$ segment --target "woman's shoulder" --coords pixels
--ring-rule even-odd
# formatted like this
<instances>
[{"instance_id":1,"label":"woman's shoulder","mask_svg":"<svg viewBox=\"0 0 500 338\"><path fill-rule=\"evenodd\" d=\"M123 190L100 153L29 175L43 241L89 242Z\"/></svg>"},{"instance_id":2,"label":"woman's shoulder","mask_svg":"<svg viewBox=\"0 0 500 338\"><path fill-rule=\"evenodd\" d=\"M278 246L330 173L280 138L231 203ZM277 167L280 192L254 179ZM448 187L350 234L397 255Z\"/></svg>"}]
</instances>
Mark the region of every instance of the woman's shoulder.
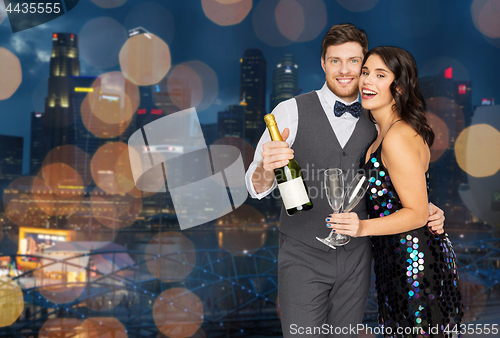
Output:
<instances>
[{"instance_id":1,"label":"woman's shoulder","mask_svg":"<svg viewBox=\"0 0 500 338\"><path fill-rule=\"evenodd\" d=\"M414 151L420 150L425 144L422 137L418 134L412 126L405 121L401 120L393 125L387 133L384 139L383 151L386 153L389 152Z\"/></svg>"}]
</instances>

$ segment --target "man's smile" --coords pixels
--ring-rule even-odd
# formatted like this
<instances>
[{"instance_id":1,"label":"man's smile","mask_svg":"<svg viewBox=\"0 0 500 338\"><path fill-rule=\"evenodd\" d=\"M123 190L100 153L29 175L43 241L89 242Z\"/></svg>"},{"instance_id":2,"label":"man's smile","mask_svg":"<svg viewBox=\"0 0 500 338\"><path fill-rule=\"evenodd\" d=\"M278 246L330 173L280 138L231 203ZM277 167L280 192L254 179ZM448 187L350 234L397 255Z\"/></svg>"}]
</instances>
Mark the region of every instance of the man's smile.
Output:
<instances>
[{"instance_id":1,"label":"man's smile","mask_svg":"<svg viewBox=\"0 0 500 338\"><path fill-rule=\"evenodd\" d=\"M344 85L350 84L354 79L353 77L344 77L340 78L336 78L336 81L341 84Z\"/></svg>"}]
</instances>

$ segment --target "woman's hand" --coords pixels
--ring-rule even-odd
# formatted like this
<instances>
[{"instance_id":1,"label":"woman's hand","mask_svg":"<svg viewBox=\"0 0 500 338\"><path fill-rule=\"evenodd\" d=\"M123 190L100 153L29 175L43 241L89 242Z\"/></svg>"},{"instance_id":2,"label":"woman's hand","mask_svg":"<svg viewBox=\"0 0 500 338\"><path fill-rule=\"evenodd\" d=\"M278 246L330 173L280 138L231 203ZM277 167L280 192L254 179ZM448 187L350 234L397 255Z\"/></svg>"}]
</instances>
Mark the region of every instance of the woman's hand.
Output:
<instances>
[{"instance_id":1,"label":"woman's hand","mask_svg":"<svg viewBox=\"0 0 500 338\"><path fill-rule=\"evenodd\" d=\"M431 232L435 233L440 234L444 233L444 222L445 220L444 211L433 204L429 202L429 217L427 226L431 229Z\"/></svg>"},{"instance_id":2,"label":"woman's hand","mask_svg":"<svg viewBox=\"0 0 500 338\"><path fill-rule=\"evenodd\" d=\"M362 226L363 224L356 213L350 212L351 213L346 213L330 214L326 219L327 227L335 230L335 232L353 237L362 237Z\"/></svg>"}]
</instances>

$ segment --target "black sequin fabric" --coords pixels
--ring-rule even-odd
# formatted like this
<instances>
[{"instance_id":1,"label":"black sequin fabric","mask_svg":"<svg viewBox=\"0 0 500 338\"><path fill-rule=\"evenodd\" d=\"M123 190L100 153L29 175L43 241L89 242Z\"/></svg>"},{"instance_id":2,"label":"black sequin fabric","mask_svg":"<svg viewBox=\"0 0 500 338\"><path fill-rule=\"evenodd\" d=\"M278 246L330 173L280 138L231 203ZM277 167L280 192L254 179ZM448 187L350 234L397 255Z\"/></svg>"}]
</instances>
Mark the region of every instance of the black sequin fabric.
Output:
<instances>
[{"instance_id":1,"label":"black sequin fabric","mask_svg":"<svg viewBox=\"0 0 500 338\"><path fill-rule=\"evenodd\" d=\"M398 235L372 236L375 275L380 325L385 337L458 337L452 333L453 329L460 331L460 325L463 315L463 309L456 264L456 257L451 243L446 234L438 235L431 232L427 226ZM370 218L385 217L402 209L402 205L388 173L381 160L382 143L371 156L367 163L362 166L370 181L370 185L367 194L367 207ZM367 156L362 156L363 163ZM429 181L427 173L427 190Z\"/></svg>"}]
</instances>

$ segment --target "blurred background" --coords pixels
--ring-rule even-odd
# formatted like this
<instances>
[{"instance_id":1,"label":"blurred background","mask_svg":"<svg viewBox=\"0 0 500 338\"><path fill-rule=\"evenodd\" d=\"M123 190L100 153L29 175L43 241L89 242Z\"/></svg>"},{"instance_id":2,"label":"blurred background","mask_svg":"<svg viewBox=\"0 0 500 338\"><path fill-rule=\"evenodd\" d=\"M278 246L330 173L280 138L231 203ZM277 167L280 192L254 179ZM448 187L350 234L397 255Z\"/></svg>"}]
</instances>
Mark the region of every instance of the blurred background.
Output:
<instances>
[{"instance_id":1,"label":"blurred background","mask_svg":"<svg viewBox=\"0 0 500 338\"><path fill-rule=\"evenodd\" d=\"M0 11L0 337L281 337L277 291L278 218L282 202L277 194L259 201L248 198L242 207L201 226L181 231L169 192L141 192L134 185L127 140L138 129L165 116L195 106L207 145L233 145L241 151L246 170L251 162L256 144L264 130L263 116L284 100L322 87L325 77L320 65L321 39L332 24L350 22L367 32L371 46L392 45L407 49L417 60L421 90L427 102L428 116L437 138L431 150L431 201L446 211L446 228L457 254L467 324L500 324L500 239L500 105L494 105L500 98L500 20L500 0L449 1L333 0L196 0L187 1L83 0L70 12L48 23L13 34L2 1ZM376 327L376 297L372 276L372 288L363 323ZM158 152L184 152L173 136ZM164 177L158 178L158 190L165 186ZM377 337L368 331L364 337Z\"/></svg>"}]
</instances>

